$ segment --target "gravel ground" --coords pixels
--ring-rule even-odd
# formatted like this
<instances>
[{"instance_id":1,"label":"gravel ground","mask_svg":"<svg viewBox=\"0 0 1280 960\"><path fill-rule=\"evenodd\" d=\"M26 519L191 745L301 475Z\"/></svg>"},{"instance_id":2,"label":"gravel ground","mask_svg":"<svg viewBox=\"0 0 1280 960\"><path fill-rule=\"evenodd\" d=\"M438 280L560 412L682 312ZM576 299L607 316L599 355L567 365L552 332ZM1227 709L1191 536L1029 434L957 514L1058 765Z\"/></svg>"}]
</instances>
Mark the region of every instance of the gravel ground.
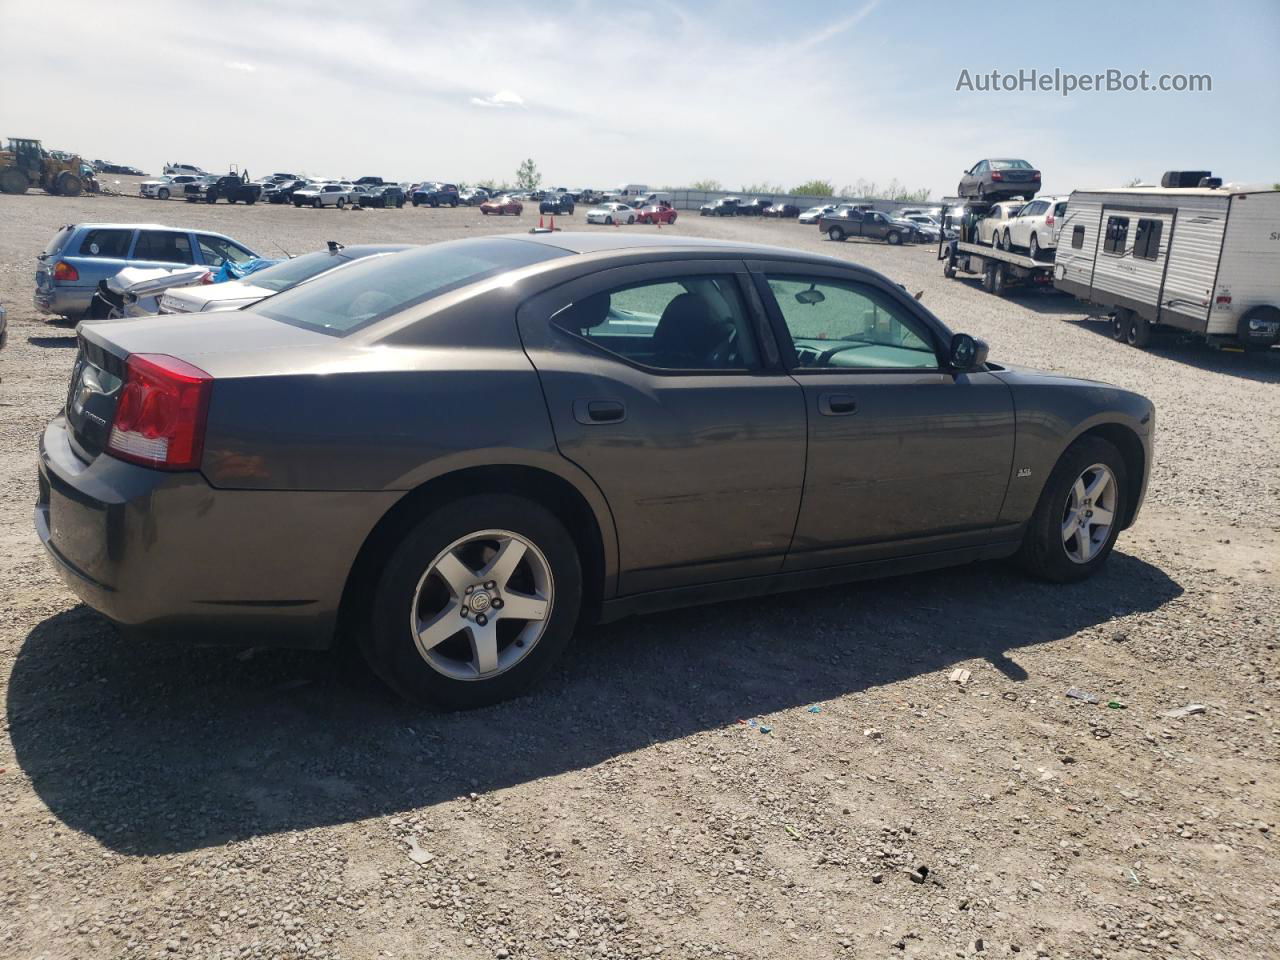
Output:
<instances>
[{"instance_id":1,"label":"gravel ground","mask_svg":"<svg viewBox=\"0 0 1280 960\"><path fill-rule=\"evenodd\" d=\"M397 702L346 656L125 642L61 587L31 530L36 435L64 401L74 334L31 308L33 258L62 222L153 221L217 228L262 250L308 251L327 241L439 240L529 227L531 218L495 220L468 209L337 212L90 197L0 196L0 299L9 309L11 340L0 358L0 676L7 707L0 739L0 957L504 958L1257 957L1280 956L1280 889L1277 885L1277 569L1280 563L1280 356L1238 356L1176 341L1143 353L1118 344L1071 299L1043 292L993 299L970 281L945 281L931 249L823 243L812 226L682 216L674 232L781 243L862 261L905 284L953 327L988 339L994 359L1108 380L1147 393L1158 406L1157 461L1145 510L1100 577L1069 588L1032 583L1002 563L640 618L589 631L549 681L524 700L465 715L424 715ZM1098 694L1100 706L1065 697L1071 686ZM1164 712L1191 702L1206 710L1177 720ZM966 686L948 680L956 667L972 672Z\"/></svg>"}]
</instances>

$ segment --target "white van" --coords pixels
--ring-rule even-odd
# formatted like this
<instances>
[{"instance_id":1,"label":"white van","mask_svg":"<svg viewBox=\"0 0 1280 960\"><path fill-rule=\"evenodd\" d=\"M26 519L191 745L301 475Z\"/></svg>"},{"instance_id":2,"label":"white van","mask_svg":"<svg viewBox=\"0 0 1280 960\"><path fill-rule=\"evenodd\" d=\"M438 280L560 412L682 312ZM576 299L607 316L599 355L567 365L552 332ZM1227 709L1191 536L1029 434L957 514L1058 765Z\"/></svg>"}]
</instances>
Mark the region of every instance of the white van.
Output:
<instances>
[{"instance_id":1,"label":"white van","mask_svg":"<svg viewBox=\"0 0 1280 960\"><path fill-rule=\"evenodd\" d=\"M186 175L203 176L208 175L206 171L195 165L179 163L166 163L163 168L163 173L170 176L179 175Z\"/></svg>"},{"instance_id":2,"label":"white van","mask_svg":"<svg viewBox=\"0 0 1280 960\"><path fill-rule=\"evenodd\" d=\"M646 184L622 184L615 193L622 200L626 202L633 202L643 195L648 193L650 189Z\"/></svg>"}]
</instances>

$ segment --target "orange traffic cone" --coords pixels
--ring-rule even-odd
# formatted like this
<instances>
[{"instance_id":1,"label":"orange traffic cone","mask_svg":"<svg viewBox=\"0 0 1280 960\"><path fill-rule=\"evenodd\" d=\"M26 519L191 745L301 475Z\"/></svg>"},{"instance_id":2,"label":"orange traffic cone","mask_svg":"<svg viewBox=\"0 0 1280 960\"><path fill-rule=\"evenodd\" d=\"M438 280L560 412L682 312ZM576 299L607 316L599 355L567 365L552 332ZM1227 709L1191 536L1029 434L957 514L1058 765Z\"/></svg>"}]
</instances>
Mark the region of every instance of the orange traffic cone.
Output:
<instances>
[{"instance_id":1,"label":"orange traffic cone","mask_svg":"<svg viewBox=\"0 0 1280 960\"><path fill-rule=\"evenodd\" d=\"M551 215L549 223L549 228L551 231L555 231L555 226L554 215Z\"/></svg>"},{"instance_id":2,"label":"orange traffic cone","mask_svg":"<svg viewBox=\"0 0 1280 960\"><path fill-rule=\"evenodd\" d=\"M539 229L543 229L544 228L544 224L542 215L540 215L539 222L539 226L538 224Z\"/></svg>"}]
</instances>

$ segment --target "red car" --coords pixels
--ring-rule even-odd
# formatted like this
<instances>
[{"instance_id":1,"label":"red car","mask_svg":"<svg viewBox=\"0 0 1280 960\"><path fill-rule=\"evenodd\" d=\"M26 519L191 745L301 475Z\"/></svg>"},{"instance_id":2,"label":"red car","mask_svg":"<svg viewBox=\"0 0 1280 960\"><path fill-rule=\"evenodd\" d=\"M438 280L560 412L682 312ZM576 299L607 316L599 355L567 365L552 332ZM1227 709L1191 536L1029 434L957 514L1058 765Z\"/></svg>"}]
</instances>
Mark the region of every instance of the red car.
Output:
<instances>
[{"instance_id":1,"label":"red car","mask_svg":"<svg viewBox=\"0 0 1280 960\"><path fill-rule=\"evenodd\" d=\"M673 224L677 218L677 211L669 205L665 204L647 206L639 211L637 221L641 223Z\"/></svg>"},{"instance_id":2,"label":"red car","mask_svg":"<svg viewBox=\"0 0 1280 960\"><path fill-rule=\"evenodd\" d=\"M487 215L491 214L502 215L508 214L521 215L523 207L520 202L507 196L501 196L482 203L479 208L482 214Z\"/></svg>"}]
</instances>

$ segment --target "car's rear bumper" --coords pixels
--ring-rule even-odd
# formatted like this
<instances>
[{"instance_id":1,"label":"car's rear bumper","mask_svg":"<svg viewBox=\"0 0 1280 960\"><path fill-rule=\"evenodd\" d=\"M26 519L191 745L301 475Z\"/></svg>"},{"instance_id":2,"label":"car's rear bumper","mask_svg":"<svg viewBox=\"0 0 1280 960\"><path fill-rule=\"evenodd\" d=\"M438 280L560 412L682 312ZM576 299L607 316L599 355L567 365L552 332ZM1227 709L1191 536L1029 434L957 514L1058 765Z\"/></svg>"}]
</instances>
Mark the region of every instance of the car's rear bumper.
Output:
<instances>
[{"instance_id":1,"label":"car's rear bumper","mask_svg":"<svg viewBox=\"0 0 1280 960\"><path fill-rule=\"evenodd\" d=\"M41 313L63 316L75 319L86 313L92 305L95 287L77 287L59 286L51 288L37 288L33 296L33 304Z\"/></svg>"},{"instance_id":2,"label":"car's rear bumper","mask_svg":"<svg viewBox=\"0 0 1280 960\"><path fill-rule=\"evenodd\" d=\"M34 516L36 531L69 588L92 608L125 627L198 641L321 648L333 642L344 584L364 538L399 494L374 493L223 490L212 487L199 472L165 472L134 465L103 455L87 465L71 449L65 418L60 416L47 427L39 445L39 493Z\"/></svg>"}]
</instances>

